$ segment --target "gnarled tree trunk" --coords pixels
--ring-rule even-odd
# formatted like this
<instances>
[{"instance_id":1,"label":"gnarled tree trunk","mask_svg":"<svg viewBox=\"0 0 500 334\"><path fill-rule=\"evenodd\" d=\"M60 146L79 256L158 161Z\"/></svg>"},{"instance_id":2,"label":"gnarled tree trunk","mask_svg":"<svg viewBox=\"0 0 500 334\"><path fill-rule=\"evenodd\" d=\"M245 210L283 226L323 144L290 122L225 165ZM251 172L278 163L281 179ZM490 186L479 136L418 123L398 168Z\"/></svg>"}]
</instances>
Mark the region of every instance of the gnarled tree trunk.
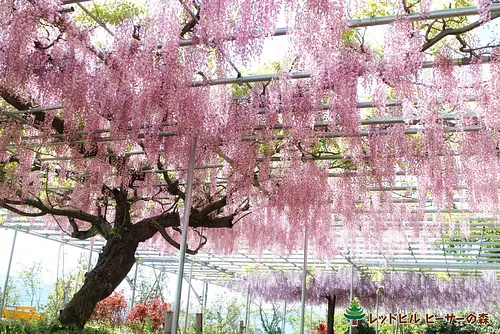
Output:
<instances>
[{"instance_id":1,"label":"gnarled tree trunk","mask_svg":"<svg viewBox=\"0 0 500 334\"><path fill-rule=\"evenodd\" d=\"M99 257L97 264L86 276L84 284L80 290L74 295L72 299L62 311L59 317L61 324L65 326L83 328L85 324L89 319L92 314L97 303L110 295L122 281L131 269L135 262L135 252L138 246L139 241L130 232L123 236L110 239L107 243Z\"/></svg>"}]
</instances>

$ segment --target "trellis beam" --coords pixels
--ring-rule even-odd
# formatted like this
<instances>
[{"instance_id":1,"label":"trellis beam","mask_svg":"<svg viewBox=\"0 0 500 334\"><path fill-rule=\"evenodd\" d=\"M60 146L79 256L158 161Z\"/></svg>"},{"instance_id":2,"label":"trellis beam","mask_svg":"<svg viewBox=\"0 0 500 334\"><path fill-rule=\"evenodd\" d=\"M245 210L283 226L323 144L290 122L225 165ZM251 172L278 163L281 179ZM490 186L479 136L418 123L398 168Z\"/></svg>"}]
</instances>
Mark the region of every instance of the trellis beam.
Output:
<instances>
[{"instance_id":1,"label":"trellis beam","mask_svg":"<svg viewBox=\"0 0 500 334\"><path fill-rule=\"evenodd\" d=\"M6 149L13 150L19 148L53 147L67 145L75 145L89 143L99 143L129 140L129 136L121 137L105 137L89 139L81 139L73 140L69 142L63 141L39 143L30 143L18 145L7 145ZM368 119L360 120L360 126L365 126L389 124L410 124L414 125L419 124L421 120L418 116L408 120L404 119L401 115L397 117L376 117ZM330 138L349 137L359 136L364 137L374 135L388 135L393 134L387 130L360 130L359 132L353 133L331 132L322 132L318 137ZM461 127L455 126L447 126L442 129L447 133L466 132L476 132L485 129L482 125L470 125ZM63 138L69 135L75 136L83 136L93 134L109 133L110 129L101 129L92 131L79 131L72 134L53 134L49 136L56 139ZM444 114L446 115L437 116L435 120L442 121L459 121L457 114ZM425 128L417 129L413 128L403 130L405 134L416 134L426 132ZM314 129L327 128L333 124L322 122L318 122L313 125ZM160 131L157 137L169 137L178 135L174 132L166 131ZM38 140L43 138L40 136L24 136L20 138L24 141ZM276 124L272 129L279 130L289 128L282 124ZM472 118L477 118L476 114L470 113L459 117ZM266 128L262 125L256 125L253 129L257 131ZM246 136L243 140L255 140L258 136ZM142 133L137 136L138 139L143 139L147 136ZM287 137L283 135L278 135L274 138L278 140Z\"/></svg>"},{"instance_id":2,"label":"trellis beam","mask_svg":"<svg viewBox=\"0 0 500 334\"><path fill-rule=\"evenodd\" d=\"M432 11L428 13L417 12L404 16L399 15L381 16L371 17L359 19L352 19L347 21L348 28L354 28L387 25L403 19L413 22L418 21L433 20L457 17L462 16L467 16L478 15L478 9L475 5L470 7L454 8ZM178 43L181 47L199 44L198 41L191 39L183 39ZM291 30L287 28L278 28L271 36L282 36L287 35ZM491 13L495 13L500 12L500 4L491 4ZM230 40L235 40L233 36Z\"/></svg>"},{"instance_id":3,"label":"trellis beam","mask_svg":"<svg viewBox=\"0 0 500 334\"><path fill-rule=\"evenodd\" d=\"M192 87L199 87L207 85L211 86L233 84L241 84L261 82L266 82L274 80L279 80L280 78L279 74L275 73L273 74L265 74L249 76L237 77L233 77L214 79L203 81L195 81L192 85ZM294 72L287 75L287 78L294 79L305 79L313 77L313 74L305 72ZM469 65L475 63L474 61L468 58L457 58L452 60L452 65L456 66L460 66ZM435 61L424 61L422 64L422 69L426 69L431 68L435 66ZM490 55L483 55L477 63L489 63L491 59Z\"/></svg>"}]
</instances>

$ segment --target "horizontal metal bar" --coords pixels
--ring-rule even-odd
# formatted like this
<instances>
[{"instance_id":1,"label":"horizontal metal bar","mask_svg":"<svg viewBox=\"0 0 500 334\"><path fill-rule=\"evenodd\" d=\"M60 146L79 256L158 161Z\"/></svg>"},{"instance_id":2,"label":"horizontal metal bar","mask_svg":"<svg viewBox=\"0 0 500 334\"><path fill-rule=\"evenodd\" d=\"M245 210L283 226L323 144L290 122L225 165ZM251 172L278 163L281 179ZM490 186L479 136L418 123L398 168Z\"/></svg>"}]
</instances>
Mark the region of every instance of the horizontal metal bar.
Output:
<instances>
[{"instance_id":1,"label":"horizontal metal bar","mask_svg":"<svg viewBox=\"0 0 500 334\"><path fill-rule=\"evenodd\" d=\"M448 253L456 250L457 254L447 253L448 259L437 257L439 250L432 248L425 253L418 253L419 247L412 247L413 257L406 251L401 254L384 258L383 255L361 255L350 260L357 264L370 267L380 267L381 260L392 268L389 270L402 271L417 270L431 273L440 271L465 273L469 270L477 270L498 269L499 263L487 263L500 255L488 252L498 252L498 248L481 247L490 243L462 241L462 242L447 242L443 244L459 244L461 248L445 249ZM289 259L273 258L271 253L265 252L261 258L241 254L247 258L241 257L237 258L217 256L214 260L210 255L200 254L197 262L201 267L195 266L194 272L201 277L218 277L228 275L233 275L238 272L244 272L240 264L262 264L262 271L281 269L293 270L298 266L294 266L295 262L299 263L298 254L292 254ZM176 272L172 266L177 265L173 259L169 261L168 257L153 256L161 252L146 250L138 252L137 256L144 258L144 264L153 265L157 263L163 264L163 268L172 268L171 272ZM311 260L319 267L328 268L333 265L345 265L349 263L340 257L327 263L321 260ZM55 238L58 234L54 234L48 239L73 245L81 248L88 249L84 241L76 241L72 239L63 240ZM479 256L478 252L474 254L466 253L457 253L463 251L469 252L473 249L483 252ZM32 230L31 234L41 237L47 236L37 234L38 231ZM6 228L15 228L10 223L6 223ZM420 262L421 257L427 261L414 263L415 259ZM463 248L473 244L475 248ZM380 261L364 261L371 258ZM496 246L500 244L496 242L491 244ZM477 236L471 234L471 238ZM217 265L220 260L221 266ZM171 264L166 264L167 260ZM455 261L464 261L459 263Z\"/></svg>"},{"instance_id":2,"label":"horizontal metal bar","mask_svg":"<svg viewBox=\"0 0 500 334\"><path fill-rule=\"evenodd\" d=\"M376 135L388 135L393 134L389 131L385 130L362 130L357 133L350 134L346 133L338 132L322 132L319 138L336 138L359 137L366 137ZM480 131L485 128L481 126L466 126L461 128L457 127L444 127L443 129L445 133L470 132L475 132ZM421 128L423 129L405 129L404 132L405 135L414 134L425 133L427 129ZM279 135L275 138L279 140L287 138L287 136L283 135ZM253 139L256 137L248 137L244 139Z\"/></svg>"},{"instance_id":3,"label":"horizontal metal bar","mask_svg":"<svg viewBox=\"0 0 500 334\"><path fill-rule=\"evenodd\" d=\"M94 1L92 0L62 0L62 4L64 5L80 3Z\"/></svg>"},{"instance_id":4,"label":"horizontal metal bar","mask_svg":"<svg viewBox=\"0 0 500 334\"><path fill-rule=\"evenodd\" d=\"M271 74L264 74L239 77L232 77L213 79L202 81L195 81L190 85L193 87L199 87L207 85L212 86L230 84L243 84L248 83L263 82L280 79L280 73L275 73ZM32 113L63 109L63 105L57 105L44 108L39 108L23 110L13 110L5 111L4 114L11 115ZM294 79L306 79L311 77L311 73L293 72L286 77ZM471 59L467 58L456 58L451 61L454 66L462 66L471 64ZM367 108L376 107L376 105L372 102L359 102L357 106L359 108ZM422 62L422 69L430 68L434 67L435 63L434 61L426 61ZM387 106L396 106L402 104L402 101L398 100L391 100L387 102ZM491 55L482 55L480 63L489 63L491 60ZM329 109L326 105L321 108L324 109ZM470 98L467 98L466 101L474 101ZM498 4L498 8L500 8L500 4Z\"/></svg>"},{"instance_id":5,"label":"horizontal metal bar","mask_svg":"<svg viewBox=\"0 0 500 334\"><path fill-rule=\"evenodd\" d=\"M89 140L87 139L73 140L69 142L64 141L54 142L38 143L34 143L18 145L10 145L6 147L7 149L26 148L31 148L43 146L44 147L53 147L67 145L75 145L89 143L91 142L94 143L112 142L116 141L129 140L129 137L106 137L102 138L93 138ZM176 136L176 134L172 132L161 131L158 133L158 137L167 137ZM142 139L146 137L145 134L139 134L136 139ZM32 140L34 137L24 137L23 140ZM107 130L102 130L103 132L107 132ZM72 135L71 133L67 135Z\"/></svg>"},{"instance_id":6,"label":"horizontal metal bar","mask_svg":"<svg viewBox=\"0 0 500 334\"><path fill-rule=\"evenodd\" d=\"M434 263L430 262L414 263L409 262L409 263L394 262L388 261L387 264L392 267L413 268L441 268L439 269L453 268L460 269L465 268L483 270L500 270L500 263L481 263L477 264L467 263ZM364 265L370 267L380 266L380 263L375 262L366 262L358 264Z\"/></svg>"},{"instance_id":7,"label":"horizontal metal bar","mask_svg":"<svg viewBox=\"0 0 500 334\"><path fill-rule=\"evenodd\" d=\"M472 7L468 7L448 9L438 10L427 13L416 12L405 16L398 15L380 16L358 19L351 19L347 21L348 28L354 28L387 25L403 19L414 22L415 21L421 21L432 20L456 17L478 15L478 8L474 6ZM178 44L183 47L198 44L199 42L192 39L182 39ZM289 28L278 28L272 36L283 36L289 33ZM491 11L493 13L500 12L500 4L491 4ZM236 39L233 37L227 40L229 41Z\"/></svg>"},{"instance_id":8,"label":"horizontal metal bar","mask_svg":"<svg viewBox=\"0 0 500 334\"><path fill-rule=\"evenodd\" d=\"M194 87L199 87L207 85L213 86L217 85L236 84L242 84L260 82L265 82L275 80L280 80L279 74L275 73L273 74L259 75L236 77L224 78L216 79L212 79L204 81L196 81L191 85ZM288 77L292 79L305 79L310 78L313 74L301 72L292 72ZM472 64L469 58L457 58L452 61L453 66L460 66ZM435 61L425 61L421 64L423 69L427 68L431 68L435 65ZM483 63L487 63L491 61L491 57L488 55L483 55L480 62Z\"/></svg>"},{"instance_id":9,"label":"horizontal metal bar","mask_svg":"<svg viewBox=\"0 0 500 334\"><path fill-rule=\"evenodd\" d=\"M58 105L56 106L50 106L43 108L36 108L24 110L16 110L4 111L4 114L9 115L29 114L34 113L49 111L59 110L63 109L62 105Z\"/></svg>"},{"instance_id":10,"label":"horizontal metal bar","mask_svg":"<svg viewBox=\"0 0 500 334\"><path fill-rule=\"evenodd\" d=\"M88 142L107 142L127 140L131 137L108 137L74 140L67 142L63 141L39 143L33 143L18 145L8 145L6 149L27 148L31 148L43 146L60 146L70 144L74 145L81 144ZM360 125L364 126L368 125L405 123L405 119L401 116L397 117L390 117L384 118L376 117L368 119L364 119L360 121ZM85 131L80 131L70 134L52 134L51 138L62 138L69 135L82 135L109 133L109 129L101 129L103 130ZM482 126L467 126L462 128L454 127L445 127L445 131L450 133L460 131L468 132L481 130ZM358 136L369 136L375 134L391 134L387 130L383 131L369 130L361 130ZM324 132L321 136L328 137L339 137L356 136L353 134L345 134L338 132ZM438 120L449 121L456 120L457 114L444 114L435 118ZM158 137L166 137L175 136L177 133L162 131L158 133ZM327 128L330 124L322 122L314 123L314 128ZM425 130L415 129L406 129L404 134L416 134ZM41 136L32 136L30 137L20 137L23 141L43 139ZM472 113L460 116L467 118L476 118L478 114ZM277 130L287 128L282 124L276 124L273 128ZM414 117L409 124L419 124L420 118ZM264 125L256 125L253 130L260 130L264 129ZM145 138L145 134L139 134L137 138L140 139ZM372 104L372 102L361 102L361 104ZM281 139L285 136L277 136L276 139ZM246 138L248 141L251 137ZM28 112L26 110L22 112Z\"/></svg>"},{"instance_id":11,"label":"horizontal metal bar","mask_svg":"<svg viewBox=\"0 0 500 334\"><path fill-rule=\"evenodd\" d=\"M87 140L73 140L69 142L61 141L57 142L35 143L16 145L10 145L6 146L6 149L13 150L23 148L54 147L68 145L75 145L89 143L99 143L112 142L131 139L124 137L122 138L112 137L106 138L99 138ZM388 135L393 134L389 131L385 130L362 130L355 134L350 134L338 132L321 132L318 138L333 138L362 137L366 137L376 135ZM476 126L454 127L444 127L443 129L445 133L469 132L477 132L482 130L485 128L478 125ZM403 131L405 135L424 133L427 129L407 129ZM176 134L172 132L162 132L158 133L158 137L167 137L176 136ZM140 152L128 152L124 155L141 155L146 153ZM277 135L274 139L279 140L287 138L285 135ZM245 137L244 140L253 140L257 139L256 135L251 137ZM144 138L144 135L139 135L138 139ZM108 154L107 157L113 157L116 155ZM64 159L66 157L63 157L56 160ZM50 160L42 160L45 161L52 161Z\"/></svg>"},{"instance_id":12,"label":"horizontal metal bar","mask_svg":"<svg viewBox=\"0 0 500 334\"><path fill-rule=\"evenodd\" d=\"M332 154L316 157L310 157L304 159L306 160L319 161L342 160L352 160L354 156L347 154ZM482 126L472 126L470 127L459 128L455 127L445 127L445 132L453 133L458 132L462 130L465 132L472 131L480 131ZM69 156L65 156L63 157L59 157L41 158L38 160L42 162L59 161L66 161L73 160L76 158ZM215 164L211 165L203 165L193 167L196 169L204 169L221 168L225 166L222 164ZM143 155L146 153L143 151L133 151L131 152L125 152L122 156L130 156ZM409 130L408 134L414 134L422 132L425 132L425 128L421 130ZM272 162L278 162L282 161L280 157L271 157L270 160ZM322 135L318 136L318 138L328 138L328 133L321 133ZM112 154L106 154L105 157L116 157L116 155ZM90 159L96 156L86 156L88 157L83 157L83 159ZM12 145L12 148L19 147L24 147L21 145ZM369 159L369 156L359 157L365 159ZM457 156L457 153L451 153L451 156ZM280 139L281 136L276 136L276 139ZM258 161L262 161L264 160L259 158ZM332 137L336 134L332 133ZM148 170L143 172L149 172Z\"/></svg>"}]
</instances>

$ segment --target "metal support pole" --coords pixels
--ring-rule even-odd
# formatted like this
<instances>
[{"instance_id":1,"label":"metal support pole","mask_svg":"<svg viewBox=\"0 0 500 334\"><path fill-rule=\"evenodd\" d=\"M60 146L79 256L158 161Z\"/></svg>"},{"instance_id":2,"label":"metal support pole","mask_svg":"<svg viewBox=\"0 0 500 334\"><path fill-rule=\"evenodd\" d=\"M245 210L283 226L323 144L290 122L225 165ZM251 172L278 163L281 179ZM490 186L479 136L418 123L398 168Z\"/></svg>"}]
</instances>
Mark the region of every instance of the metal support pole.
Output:
<instances>
[{"instance_id":1,"label":"metal support pole","mask_svg":"<svg viewBox=\"0 0 500 334\"><path fill-rule=\"evenodd\" d=\"M283 316L282 323L282 333L286 333L286 319L287 305L287 301L285 300Z\"/></svg>"},{"instance_id":2,"label":"metal support pole","mask_svg":"<svg viewBox=\"0 0 500 334\"><path fill-rule=\"evenodd\" d=\"M164 330L164 334L172 334L172 330L171 326L172 326L173 313L171 312L165 312L165 317Z\"/></svg>"},{"instance_id":3,"label":"metal support pole","mask_svg":"<svg viewBox=\"0 0 500 334\"><path fill-rule=\"evenodd\" d=\"M205 280L203 280L202 285L202 289L200 301L200 313L203 313L204 311L205 292Z\"/></svg>"},{"instance_id":4,"label":"metal support pole","mask_svg":"<svg viewBox=\"0 0 500 334\"><path fill-rule=\"evenodd\" d=\"M352 265L351 268L351 274L350 291L350 301L354 300L353 299L353 281L354 269L354 265ZM352 320L350 320L349 323L349 334L353 333L352 332Z\"/></svg>"},{"instance_id":5,"label":"metal support pole","mask_svg":"<svg viewBox=\"0 0 500 334\"><path fill-rule=\"evenodd\" d=\"M245 326L244 333L247 334L248 332L249 323L250 307L250 290L248 287L247 294L246 304L245 315Z\"/></svg>"},{"instance_id":6,"label":"metal support pole","mask_svg":"<svg viewBox=\"0 0 500 334\"><path fill-rule=\"evenodd\" d=\"M203 303L202 305L202 309L201 313L204 313L204 311L206 308L207 303L208 289L208 282L204 280L203 283L203 294L202 299ZM204 326L204 322L202 322L202 327ZM202 321L204 321L205 318L203 317Z\"/></svg>"},{"instance_id":7,"label":"metal support pole","mask_svg":"<svg viewBox=\"0 0 500 334\"><path fill-rule=\"evenodd\" d=\"M208 288L208 282L206 281L203 283L205 284L203 300L203 309L206 309L207 305Z\"/></svg>"},{"instance_id":8,"label":"metal support pole","mask_svg":"<svg viewBox=\"0 0 500 334\"><path fill-rule=\"evenodd\" d=\"M60 243L58 254L57 268L56 271L56 282L55 286L56 290L55 292L56 298L56 308L59 308L59 285L60 281L59 276L60 258L61 251L63 244L64 243Z\"/></svg>"},{"instance_id":9,"label":"metal support pole","mask_svg":"<svg viewBox=\"0 0 500 334\"><path fill-rule=\"evenodd\" d=\"M302 288L301 305L301 309L300 328L299 333L302 334L304 333L305 307L306 290L307 268L307 255L308 237L308 233L307 228L305 228L304 235L304 254L303 267Z\"/></svg>"},{"instance_id":10,"label":"metal support pole","mask_svg":"<svg viewBox=\"0 0 500 334\"><path fill-rule=\"evenodd\" d=\"M311 305L310 314L310 328L308 329L312 330L313 328L313 305Z\"/></svg>"},{"instance_id":11,"label":"metal support pole","mask_svg":"<svg viewBox=\"0 0 500 334\"><path fill-rule=\"evenodd\" d=\"M196 326L195 333L198 334L202 334L203 332L203 314L201 313L196 313Z\"/></svg>"},{"instance_id":12,"label":"metal support pole","mask_svg":"<svg viewBox=\"0 0 500 334\"><path fill-rule=\"evenodd\" d=\"M194 287L191 285L190 289L193 294L194 294L196 299L197 299L201 309L202 305L202 300L201 298L197 293ZM186 280L186 281L190 282L187 280Z\"/></svg>"},{"instance_id":13,"label":"metal support pole","mask_svg":"<svg viewBox=\"0 0 500 334\"><path fill-rule=\"evenodd\" d=\"M135 303L135 295L137 283L137 279L138 269L139 264L137 260L136 259L135 267L135 271L133 284L132 295L131 305L131 309L134 307Z\"/></svg>"},{"instance_id":14,"label":"metal support pole","mask_svg":"<svg viewBox=\"0 0 500 334\"><path fill-rule=\"evenodd\" d=\"M87 273L90 272L90 271L92 267L92 259L94 244L94 238L92 238L90 242L90 248L88 264Z\"/></svg>"},{"instance_id":15,"label":"metal support pole","mask_svg":"<svg viewBox=\"0 0 500 334\"><path fill-rule=\"evenodd\" d=\"M159 294L161 294L161 290L159 286L159 281L161 278L162 273L160 271L160 275L157 275L156 270L156 269L153 265L153 271L155 278L155 280L145 299L148 300L150 296L156 288L156 292Z\"/></svg>"},{"instance_id":16,"label":"metal support pole","mask_svg":"<svg viewBox=\"0 0 500 334\"><path fill-rule=\"evenodd\" d=\"M376 292L376 324L376 334L380 333L379 332L379 315L378 311L379 299L380 288L378 288Z\"/></svg>"},{"instance_id":17,"label":"metal support pole","mask_svg":"<svg viewBox=\"0 0 500 334\"><path fill-rule=\"evenodd\" d=\"M187 332L187 328L189 311L189 306L191 289L192 275L193 266L193 262L191 262L189 278L189 286L186 304L185 318L184 327L184 333L186 333Z\"/></svg>"},{"instance_id":18,"label":"metal support pole","mask_svg":"<svg viewBox=\"0 0 500 334\"><path fill-rule=\"evenodd\" d=\"M0 307L0 318L2 317L3 311L5 304L7 295L8 283L10 272L13 256L15 248L16 239L17 237L18 228L17 225L14 231L14 234L11 251L9 259L9 261L6 276L4 285L3 294Z\"/></svg>"},{"instance_id":19,"label":"metal support pole","mask_svg":"<svg viewBox=\"0 0 500 334\"><path fill-rule=\"evenodd\" d=\"M180 243L179 258L178 273L177 278L176 293L174 301L174 311L172 323L172 332L177 333L180 310L180 305L184 268L186 245L186 241L189 222L191 210L192 192L193 178L195 162L195 155L197 139L197 135L195 135L192 140L190 151L187 182L184 206L184 211L182 233Z\"/></svg>"}]
</instances>

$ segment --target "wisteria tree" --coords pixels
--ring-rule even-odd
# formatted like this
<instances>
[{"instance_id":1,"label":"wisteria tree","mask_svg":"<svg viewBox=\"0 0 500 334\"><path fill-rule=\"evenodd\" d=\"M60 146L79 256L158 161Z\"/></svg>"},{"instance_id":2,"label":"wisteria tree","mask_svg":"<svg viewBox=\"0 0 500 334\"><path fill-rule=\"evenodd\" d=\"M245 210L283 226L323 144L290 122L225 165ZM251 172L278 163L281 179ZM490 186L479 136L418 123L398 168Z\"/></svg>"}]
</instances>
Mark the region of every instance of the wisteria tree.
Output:
<instances>
[{"instance_id":1,"label":"wisteria tree","mask_svg":"<svg viewBox=\"0 0 500 334\"><path fill-rule=\"evenodd\" d=\"M454 196L460 195L466 211L498 213L498 151L500 68L496 53L497 41L486 40L474 31L496 27L493 22L499 15L491 1L478 0L479 19L460 17L425 20L431 9L432 1L390 1L383 7L361 1L321 0L307 1L291 0L147 1L145 9L133 12L138 15L107 20L113 31L77 24L61 3L51 0L0 0L0 122L0 206L12 213L36 219L41 216L48 226L56 226L74 238L85 239L100 236L107 241L95 267L86 275L85 282L58 318L63 325L84 326L98 301L110 295L131 269L136 249L143 244L163 250L178 248L189 147L197 137L195 184L189 224L188 253L195 255L202 247L228 253L242 246L257 252L267 247L289 252L302 243L304 227L311 231L311 242L322 256L331 257L360 234L379 251L408 229L424 239L442 230L444 219L427 220L427 202L440 212L455 210ZM259 58L265 39L274 33L279 12L287 19L290 51L277 74L268 81L234 87L222 84L214 78L243 75L237 68ZM381 38L370 41L364 28L355 28L349 18L394 13L398 17ZM403 207L392 198L390 187L401 184L417 184L404 194L415 204ZM336 239L335 222L341 218L347 238ZM488 71L481 68L481 56L489 55ZM457 56L470 66L455 67ZM373 99L367 106L357 102L362 98ZM294 77L296 71L310 74L298 79ZM474 5L461 0L450 6ZM408 15L420 12L417 22ZM467 222L463 222L463 233L467 235ZM390 190L374 192L373 187Z\"/></svg>"}]
</instances>

